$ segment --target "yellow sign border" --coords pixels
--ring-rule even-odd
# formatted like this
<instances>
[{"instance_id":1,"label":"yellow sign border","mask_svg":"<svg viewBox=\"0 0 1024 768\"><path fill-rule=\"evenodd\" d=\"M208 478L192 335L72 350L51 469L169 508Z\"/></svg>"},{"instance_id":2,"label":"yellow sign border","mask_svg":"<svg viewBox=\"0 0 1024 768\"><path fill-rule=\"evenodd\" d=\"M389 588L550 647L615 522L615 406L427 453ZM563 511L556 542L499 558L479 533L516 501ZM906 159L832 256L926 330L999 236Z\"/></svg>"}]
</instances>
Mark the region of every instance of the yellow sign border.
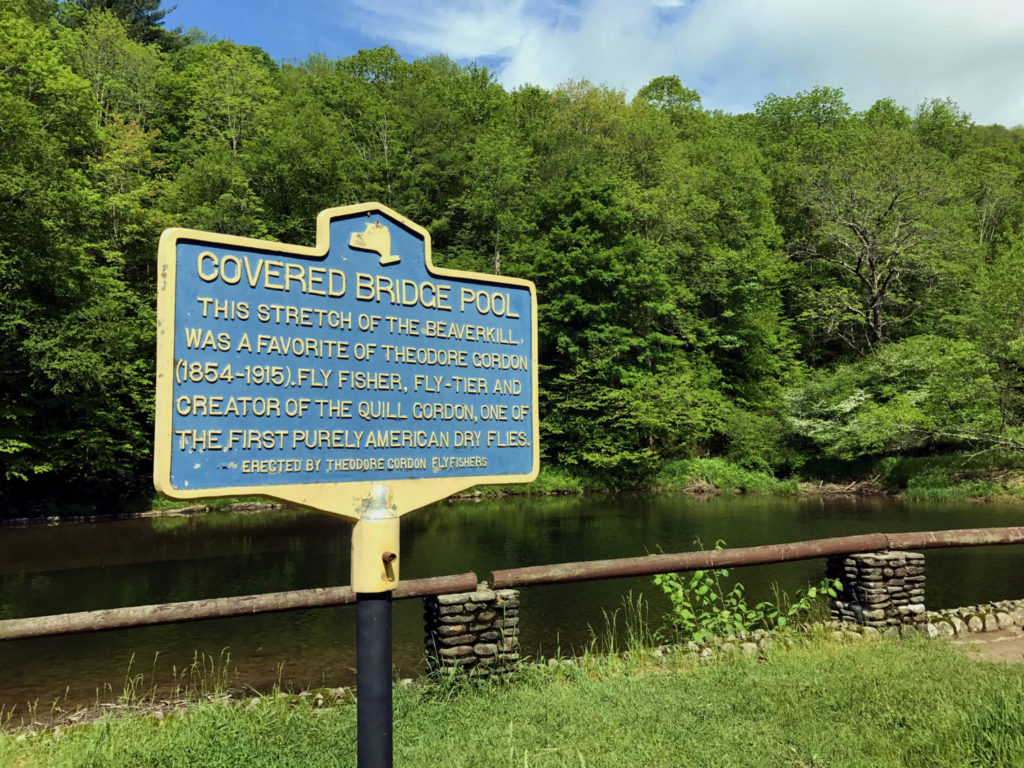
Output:
<instances>
[{"instance_id":1,"label":"yellow sign border","mask_svg":"<svg viewBox=\"0 0 1024 768\"><path fill-rule=\"evenodd\" d=\"M527 483L536 479L539 469L538 374L535 355L538 347L536 287L532 282L522 279L433 267L430 236L427 230L382 204L372 202L321 210L316 219L316 246L308 247L182 228L167 229L161 234L158 251L156 405L154 437L154 487L163 495L179 500L227 496L261 495L356 520L369 502L373 485L384 484L388 491L388 506L394 515L402 515L475 485ZM329 252L330 223L336 219L361 213L380 213L420 235L424 239L426 269L431 276L466 279L498 285L512 285L529 290L531 295L532 372L533 400L532 404L533 466L529 474L407 479L375 482L357 481L235 487L189 490L172 487L170 477L173 440L172 426L175 312L176 251L179 240L197 240L218 245L259 249L308 258L326 258Z\"/></svg>"}]
</instances>

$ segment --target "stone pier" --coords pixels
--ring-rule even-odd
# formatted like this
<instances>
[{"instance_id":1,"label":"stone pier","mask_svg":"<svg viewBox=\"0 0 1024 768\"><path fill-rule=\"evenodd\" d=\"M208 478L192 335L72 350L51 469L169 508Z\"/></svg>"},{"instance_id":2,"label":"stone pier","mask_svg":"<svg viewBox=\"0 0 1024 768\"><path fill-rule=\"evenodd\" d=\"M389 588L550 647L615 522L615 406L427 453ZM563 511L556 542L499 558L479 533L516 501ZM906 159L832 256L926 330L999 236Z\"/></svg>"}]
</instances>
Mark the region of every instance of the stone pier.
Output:
<instances>
[{"instance_id":1,"label":"stone pier","mask_svg":"<svg viewBox=\"0 0 1024 768\"><path fill-rule=\"evenodd\" d=\"M830 604L832 619L871 627L881 632L896 632L905 627L919 627L928 621L925 602L924 554L899 551L886 551L829 557L826 569L826 577L840 580L842 587L840 594Z\"/></svg>"},{"instance_id":2,"label":"stone pier","mask_svg":"<svg viewBox=\"0 0 1024 768\"><path fill-rule=\"evenodd\" d=\"M471 677L487 677L493 675L507 675L520 657L518 629L519 591L510 589L492 590L481 588L474 592L432 596L424 599L426 632L425 642L428 667L432 673L461 674Z\"/></svg>"}]
</instances>

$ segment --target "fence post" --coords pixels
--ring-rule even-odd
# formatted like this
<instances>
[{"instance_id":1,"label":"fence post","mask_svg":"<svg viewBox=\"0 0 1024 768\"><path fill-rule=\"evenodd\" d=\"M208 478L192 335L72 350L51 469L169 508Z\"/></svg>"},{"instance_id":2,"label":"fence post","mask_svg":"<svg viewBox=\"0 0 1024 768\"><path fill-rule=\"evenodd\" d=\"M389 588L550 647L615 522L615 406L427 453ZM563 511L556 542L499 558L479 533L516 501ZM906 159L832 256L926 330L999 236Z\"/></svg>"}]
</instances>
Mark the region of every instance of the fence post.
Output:
<instances>
[{"instance_id":1,"label":"fence post","mask_svg":"<svg viewBox=\"0 0 1024 768\"><path fill-rule=\"evenodd\" d=\"M519 658L519 591L511 589L491 590L482 583L475 592L436 595L424 598L425 642L428 667L431 673L455 674L471 677L507 676Z\"/></svg>"},{"instance_id":2,"label":"fence post","mask_svg":"<svg viewBox=\"0 0 1024 768\"><path fill-rule=\"evenodd\" d=\"M923 554L901 551L885 551L831 556L827 560L826 577L840 580L842 588L838 596L830 601L832 618L840 621L856 623L890 634L895 634L907 627L917 627L926 623L924 559Z\"/></svg>"}]
</instances>

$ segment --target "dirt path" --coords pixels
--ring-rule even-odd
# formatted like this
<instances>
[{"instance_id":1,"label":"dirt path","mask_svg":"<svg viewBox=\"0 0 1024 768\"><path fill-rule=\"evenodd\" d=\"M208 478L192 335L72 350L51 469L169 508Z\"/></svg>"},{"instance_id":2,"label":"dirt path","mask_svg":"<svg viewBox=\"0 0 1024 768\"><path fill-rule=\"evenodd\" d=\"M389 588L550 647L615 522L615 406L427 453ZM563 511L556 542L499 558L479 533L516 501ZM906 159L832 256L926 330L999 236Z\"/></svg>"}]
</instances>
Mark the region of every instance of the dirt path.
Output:
<instances>
[{"instance_id":1,"label":"dirt path","mask_svg":"<svg viewBox=\"0 0 1024 768\"><path fill-rule=\"evenodd\" d=\"M957 646L974 658L1001 663L1024 663L1024 632L1019 626L1011 629L973 634L969 638L952 640L953 644Z\"/></svg>"}]
</instances>

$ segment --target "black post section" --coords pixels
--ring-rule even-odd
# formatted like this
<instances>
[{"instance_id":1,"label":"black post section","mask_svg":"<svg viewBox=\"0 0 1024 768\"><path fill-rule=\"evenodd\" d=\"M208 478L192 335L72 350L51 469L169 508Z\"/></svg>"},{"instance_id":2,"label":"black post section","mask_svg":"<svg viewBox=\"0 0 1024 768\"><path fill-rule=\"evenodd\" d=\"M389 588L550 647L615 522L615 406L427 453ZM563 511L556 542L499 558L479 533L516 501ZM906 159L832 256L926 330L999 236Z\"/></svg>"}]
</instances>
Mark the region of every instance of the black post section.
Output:
<instances>
[{"instance_id":1,"label":"black post section","mask_svg":"<svg viewBox=\"0 0 1024 768\"><path fill-rule=\"evenodd\" d=\"M357 756L357 768L392 768L393 762L392 658L392 609L390 592L357 594Z\"/></svg>"}]
</instances>

